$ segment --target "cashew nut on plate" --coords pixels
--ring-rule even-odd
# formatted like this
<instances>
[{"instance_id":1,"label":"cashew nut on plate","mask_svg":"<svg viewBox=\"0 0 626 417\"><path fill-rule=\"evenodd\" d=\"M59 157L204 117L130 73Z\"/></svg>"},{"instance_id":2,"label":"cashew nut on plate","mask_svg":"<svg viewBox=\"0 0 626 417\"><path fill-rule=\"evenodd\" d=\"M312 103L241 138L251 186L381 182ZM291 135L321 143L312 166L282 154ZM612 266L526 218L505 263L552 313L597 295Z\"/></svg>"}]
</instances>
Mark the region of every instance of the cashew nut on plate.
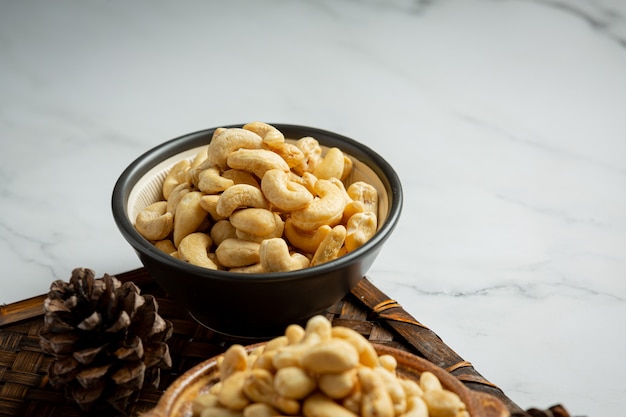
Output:
<instances>
[{"instance_id":1,"label":"cashew nut on plate","mask_svg":"<svg viewBox=\"0 0 626 417\"><path fill-rule=\"evenodd\" d=\"M373 345L364 336L352 329L340 326L333 327L325 316L313 316L304 328L298 325L289 325L283 334L248 352L241 344L232 345L218 362L218 382L190 400L193 417L226 416L256 417L277 416L334 417L469 417L466 405L457 394L444 388L434 374L425 370L415 379L405 379L398 374L395 357L388 355L378 355Z\"/></svg>"},{"instance_id":2,"label":"cashew nut on plate","mask_svg":"<svg viewBox=\"0 0 626 417\"><path fill-rule=\"evenodd\" d=\"M376 187L353 176L354 160L337 147L325 149L314 137L286 138L275 126L256 120L239 128L219 128L214 131L211 141L191 158L175 162L166 172L160 189L162 198L140 210L135 220L135 229L163 252L197 266L243 273L260 273L301 269L329 262L361 247L377 232L379 197Z\"/></svg>"}]
</instances>

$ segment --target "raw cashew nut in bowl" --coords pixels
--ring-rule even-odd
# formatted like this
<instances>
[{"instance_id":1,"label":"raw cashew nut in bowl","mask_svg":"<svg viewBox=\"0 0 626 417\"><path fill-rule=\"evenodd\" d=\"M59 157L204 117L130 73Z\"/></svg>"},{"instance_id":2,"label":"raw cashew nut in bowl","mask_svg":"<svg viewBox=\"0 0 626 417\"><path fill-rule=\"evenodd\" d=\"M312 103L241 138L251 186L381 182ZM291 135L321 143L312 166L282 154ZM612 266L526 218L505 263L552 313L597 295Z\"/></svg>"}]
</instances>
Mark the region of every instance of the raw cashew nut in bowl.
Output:
<instances>
[{"instance_id":1,"label":"raw cashew nut in bowl","mask_svg":"<svg viewBox=\"0 0 626 417\"><path fill-rule=\"evenodd\" d=\"M162 395L154 411L163 417L186 415L191 417L224 416L254 417L259 416L350 417L503 417L511 415L502 402L494 396L471 389L448 371L419 356L385 345L372 343L363 335L353 329L330 323L327 318L318 314L302 325L289 325L282 334L265 342L246 346L234 344L223 354L203 362L177 379ZM269 366L267 358L277 357L293 352L291 364L283 366ZM365 357L358 354L358 350L370 352ZM332 327L332 333L321 334L318 330L325 332ZM317 321L316 325L310 326L310 321ZM329 324L320 326L322 320ZM289 333L298 333L295 338Z\"/></svg>"},{"instance_id":2,"label":"raw cashew nut in bowl","mask_svg":"<svg viewBox=\"0 0 626 417\"><path fill-rule=\"evenodd\" d=\"M334 133L309 127L258 122L244 128L247 124L225 126L201 131L168 141L143 154L126 169L116 184L112 200L114 218L120 230L158 284L186 307L199 322L216 331L232 335L262 337L273 335L287 323L300 322L335 303L366 274L396 225L401 211L402 193L399 180L393 169L376 153L361 143ZM377 192L378 204L375 213L375 233L363 243L364 229L348 238L348 222L354 214L366 212L364 203L352 199L347 192L350 185L358 182L370 183ZM166 202L166 209L173 217L173 230L167 235L143 236L135 225L139 213L156 202ZM255 263L232 261L232 266L222 265L216 253L218 246L228 239L237 239L259 245L259 260ZM206 257L216 265L218 269L204 268L181 257L179 245L185 237L199 232L211 238ZM261 259L261 244L281 238L289 256L281 259ZM311 263L323 239L338 225L346 229L346 237L337 231ZM163 184L173 168L183 160L190 162L178 165L177 173L168 179L168 200L164 196ZM319 178L313 173L316 166L318 175L326 176L331 172L346 178ZM335 148L341 151L333 151L324 164L328 151ZM251 159L256 161L248 167L243 161ZM339 156L344 159L340 175Z\"/></svg>"}]
</instances>

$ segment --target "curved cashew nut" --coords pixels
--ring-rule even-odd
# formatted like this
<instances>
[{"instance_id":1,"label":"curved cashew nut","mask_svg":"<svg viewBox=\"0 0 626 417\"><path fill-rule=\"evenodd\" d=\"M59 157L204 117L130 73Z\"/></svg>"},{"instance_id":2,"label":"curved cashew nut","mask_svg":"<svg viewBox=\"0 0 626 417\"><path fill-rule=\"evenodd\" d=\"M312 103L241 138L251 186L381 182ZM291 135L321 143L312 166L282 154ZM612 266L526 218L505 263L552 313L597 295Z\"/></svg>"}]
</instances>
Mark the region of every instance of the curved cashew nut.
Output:
<instances>
[{"instance_id":1,"label":"curved cashew nut","mask_svg":"<svg viewBox=\"0 0 626 417\"><path fill-rule=\"evenodd\" d=\"M230 215L229 219L231 223L237 230L257 236L265 236L273 232L276 228L276 221L274 213L269 210L261 208L245 208L236 210Z\"/></svg>"},{"instance_id":2,"label":"curved cashew nut","mask_svg":"<svg viewBox=\"0 0 626 417\"><path fill-rule=\"evenodd\" d=\"M304 352L301 361L302 367L308 371L315 374L334 373L339 373L344 372L356 367L359 362L359 356L357 350L349 343L341 339L332 338L324 343L316 344Z\"/></svg>"},{"instance_id":3,"label":"curved cashew nut","mask_svg":"<svg viewBox=\"0 0 626 417\"><path fill-rule=\"evenodd\" d=\"M252 368L248 374L244 382L243 393L254 402L264 403L272 406L289 415L296 415L300 410L300 403L295 400L283 397L277 393L274 387L274 377L272 373L265 369L261 368Z\"/></svg>"},{"instance_id":4,"label":"curved cashew nut","mask_svg":"<svg viewBox=\"0 0 626 417\"><path fill-rule=\"evenodd\" d=\"M329 397L335 399L339 399L347 396L354 390L358 380L356 367L347 371L339 373L333 373L323 374L319 376L318 383L320 390Z\"/></svg>"},{"instance_id":5,"label":"curved cashew nut","mask_svg":"<svg viewBox=\"0 0 626 417\"><path fill-rule=\"evenodd\" d=\"M264 269L269 272L276 272L296 270L308 267L310 263L309 259L305 256L296 252L290 254L287 244L283 238L270 238L262 241L260 245L260 257L261 263Z\"/></svg>"},{"instance_id":6,"label":"curved cashew nut","mask_svg":"<svg viewBox=\"0 0 626 417\"><path fill-rule=\"evenodd\" d=\"M319 265L328 262L337 258L346 238L346 228L342 225L337 225L328 233L320 243L311 260L310 266Z\"/></svg>"},{"instance_id":7,"label":"curved cashew nut","mask_svg":"<svg viewBox=\"0 0 626 417\"><path fill-rule=\"evenodd\" d=\"M261 181L261 188L268 201L279 209L286 211L291 211L304 208L312 201L314 197L305 186L291 180L289 174L283 170L278 169L267 170Z\"/></svg>"},{"instance_id":8,"label":"curved cashew nut","mask_svg":"<svg viewBox=\"0 0 626 417\"><path fill-rule=\"evenodd\" d=\"M202 170L198 175L198 181L197 185L200 190L207 194L216 194L222 192L231 186L234 185L234 181L230 179L222 177L220 174L220 170L216 167L209 167Z\"/></svg>"},{"instance_id":9,"label":"curved cashew nut","mask_svg":"<svg viewBox=\"0 0 626 417\"><path fill-rule=\"evenodd\" d=\"M345 240L345 245L348 252L356 250L374 236L377 230L377 216L372 212L363 212L352 215L348 221L346 228L347 232Z\"/></svg>"},{"instance_id":10,"label":"curved cashew nut","mask_svg":"<svg viewBox=\"0 0 626 417\"><path fill-rule=\"evenodd\" d=\"M205 160L206 160L207 156L208 146L205 148L198 152L191 161L190 164L190 170L192 170L202 165Z\"/></svg>"},{"instance_id":11,"label":"curved cashew nut","mask_svg":"<svg viewBox=\"0 0 626 417\"><path fill-rule=\"evenodd\" d=\"M260 188L260 184L254 176L248 172L242 170L232 169L228 169L222 173L222 177L233 181L233 184L246 184L254 186L257 188Z\"/></svg>"},{"instance_id":12,"label":"curved cashew nut","mask_svg":"<svg viewBox=\"0 0 626 417\"><path fill-rule=\"evenodd\" d=\"M226 217L230 216L234 210L245 207L268 208L268 204L261 190L253 186L246 184L236 184L225 190L218 198L216 208L216 212L219 216Z\"/></svg>"},{"instance_id":13,"label":"curved cashew nut","mask_svg":"<svg viewBox=\"0 0 626 417\"><path fill-rule=\"evenodd\" d=\"M245 371L248 367L248 354L244 346L239 344L234 344L224 353L222 361L218 365L221 380L224 380L237 371Z\"/></svg>"},{"instance_id":14,"label":"curved cashew nut","mask_svg":"<svg viewBox=\"0 0 626 417\"><path fill-rule=\"evenodd\" d=\"M162 189L162 194L167 201L172 190L179 184L183 182L189 181L189 175L190 161L185 159L180 161L173 166L169 171L166 176L163 182Z\"/></svg>"},{"instance_id":15,"label":"curved cashew nut","mask_svg":"<svg viewBox=\"0 0 626 417\"><path fill-rule=\"evenodd\" d=\"M245 394L243 389L245 381L247 377L247 372L243 371L237 371L222 381L222 386L218 394L219 403L229 410L236 411L242 411L251 401ZM218 415L223 417L225 413L222 413L219 407L216 411L220 412ZM228 412L227 416L234 414Z\"/></svg>"},{"instance_id":16,"label":"curved cashew nut","mask_svg":"<svg viewBox=\"0 0 626 417\"><path fill-rule=\"evenodd\" d=\"M168 254L171 254L177 251L177 250L173 243L170 239L163 239L165 240L160 240L155 242L155 247L156 247L160 250Z\"/></svg>"},{"instance_id":17,"label":"curved cashew nut","mask_svg":"<svg viewBox=\"0 0 626 417\"><path fill-rule=\"evenodd\" d=\"M373 368L379 364L379 357L373 346L363 335L351 328L340 326L336 326L331 329L332 337L342 339L348 342L356 349L359 354L359 363L368 367Z\"/></svg>"},{"instance_id":18,"label":"curved cashew nut","mask_svg":"<svg viewBox=\"0 0 626 417\"><path fill-rule=\"evenodd\" d=\"M263 143L270 148L275 148L279 147L283 144L285 139L283 134L275 127L266 123L258 121L254 121L256 122L251 122L244 125L243 129L249 130L259 135L263 139Z\"/></svg>"},{"instance_id":19,"label":"curved cashew nut","mask_svg":"<svg viewBox=\"0 0 626 417\"><path fill-rule=\"evenodd\" d=\"M189 234L197 231L200 226L204 223L209 213L202 208L201 203L202 193L198 191L191 191L183 196L176 208L176 211L174 215L174 228L173 232L174 244L178 247L182 239Z\"/></svg>"},{"instance_id":20,"label":"curved cashew nut","mask_svg":"<svg viewBox=\"0 0 626 417\"><path fill-rule=\"evenodd\" d=\"M362 398L362 414L364 417L385 416L394 416L394 409L392 399L389 393L386 391L385 386L379 375L371 368L363 367L358 370L358 375L363 393Z\"/></svg>"},{"instance_id":21,"label":"curved cashew nut","mask_svg":"<svg viewBox=\"0 0 626 417\"><path fill-rule=\"evenodd\" d=\"M218 135L214 136L209 144L207 152L207 161L212 164L222 169L227 168L227 158L232 152L242 148L249 149L261 149L264 140L257 134L249 130L238 128L229 128L221 131Z\"/></svg>"},{"instance_id":22,"label":"curved cashew nut","mask_svg":"<svg viewBox=\"0 0 626 417\"><path fill-rule=\"evenodd\" d=\"M211 269L218 269L218 267L208 256L208 252L213 242L209 235L199 232L195 232L184 237L179 243L178 250L179 258L182 260L195 265Z\"/></svg>"},{"instance_id":23,"label":"curved cashew nut","mask_svg":"<svg viewBox=\"0 0 626 417\"><path fill-rule=\"evenodd\" d=\"M312 137L304 137L296 141L295 145L303 152L304 156L302 163L293 168L300 175L305 172L313 172L316 166L321 161L323 151L318 141Z\"/></svg>"},{"instance_id":24,"label":"curved cashew nut","mask_svg":"<svg viewBox=\"0 0 626 417\"><path fill-rule=\"evenodd\" d=\"M216 248L215 253L220 264L226 267L240 267L252 265L258 263L260 259L260 245L255 242L231 238L226 239Z\"/></svg>"},{"instance_id":25,"label":"curved cashew nut","mask_svg":"<svg viewBox=\"0 0 626 417\"><path fill-rule=\"evenodd\" d=\"M200 202L201 206L204 210L208 212L212 220L215 221L223 220L228 218L228 216L222 216L217 213L217 204L221 195L217 194L213 194L209 195L202 195Z\"/></svg>"},{"instance_id":26,"label":"curved cashew nut","mask_svg":"<svg viewBox=\"0 0 626 417\"><path fill-rule=\"evenodd\" d=\"M305 399L302 408L304 416L329 417L358 417L359 415L354 413L341 405L332 399L320 393L314 393L314 394Z\"/></svg>"},{"instance_id":27,"label":"curved cashew nut","mask_svg":"<svg viewBox=\"0 0 626 417\"><path fill-rule=\"evenodd\" d=\"M285 237L291 245L307 253L315 253L321 242L332 229L332 227L328 225L323 225L311 232L305 232L293 225L293 221L290 217L286 219L284 230Z\"/></svg>"},{"instance_id":28,"label":"curved cashew nut","mask_svg":"<svg viewBox=\"0 0 626 417\"><path fill-rule=\"evenodd\" d=\"M378 216L378 193L375 187L368 183L361 181L357 181L348 186L347 191L348 194L353 200L362 202L364 206L365 211L373 212Z\"/></svg>"},{"instance_id":29,"label":"curved cashew nut","mask_svg":"<svg viewBox=\"0 0 626 417\"><path fill-rule=\"evenodd\" d=\"M457 394L448 390L443 389L441 390L435 390L425 391L424 395L422 398L427 405L429 411L429 415L436 416L451 416L464 415L463 412L466 411L466 406Z\"/></svg>"},{"instance_id":30,"label":"curved cashew nut","mask_svg":"<svg viewBox=\"0 0 626 417\"><path fill-rule=\"evenodd\" d=\"M140 211L135 220L135 228L145 238L152 241L165 239L172 231L174 227L174 219L172 213L167 212L167 201L159 201L148 206L141 211Z\"/></svg>"},{"instance_id":31,"label":"curved cashew nut","mask_svg":"<svg viewBox=\"0 0 626 417\"><path fill-rule=\"evenodd\" d=\"M407 408L407 395L395 373L393 373L382 367L376 367L372 369L377 373L384 385L386 391L389 395L391 399L394 411L394 415L398 416L404 414Z\"/></svg>"},{"instance_id":32,"label":"curved cashew nut","mask_svg":"<svg viewBox=\"0 0 626 417\"><path fill-rule=\"evenodd\" d=\"M167 200L167 211L174 214L177 206L180 201L184 195L191 191L191 184L188 182L182 182L171 191Z\"/></svg>"},{"instance_id":33,"label":"curved cashew nut","mask_svg":"<svg viewBox=\"0 0 626 417\"><path fill-rule=\"evenodd\" d=\"M277 147L272 147L271 150L275 152L285 160L290 168L298 167L304 162L305 156L301 149L292 143L286 142Z\"/></svg>"},{"instance_id":34,"label":"curved cashew nut","mask_svg":"<svg viewBox=\"0 0 626 417\"><path fill-rule=\"evenodd\" d=\"M320 179L329 179L333 177L340 179L342 177L344 169L344 153L338 148L334 147L329 149L320 162L314 167L313 174Z\"/></svg>"},{"instance_id":35,"label":"curved cashew nut","mask_svg":"<svg viewBox=\"0 0 626 417\"><path fill-rule=\"evenodd\" d=\"M243 240L247 240L259 243L266 239L275 238L279 238L283 236L284 228L284 222L278 213L271 213L274 217L274 222L275 226L273 230L267 234L259 236L239 229L235 229L236 237Z\"/></svg>"},{"instance_id":36,"label":"curved cashew nut","mask_svg":"<svg viewBox=\"0 0 626 417\"><path fill-rule=\"evenodd\" d=\"M222 219L215 222L211 228L210 235L215 245L218 246L227 238L236 238L236 230L234 226L226 219Z\"/></svg>"},{"instance_id":37,"label":"curved cashew nut","mask_svg":"<svg viewBox=\"0 0 626 417\"><path fill-rule=\"evenodd\" d=\"M301 368L296 366L291 366L278 369L274 376L274 388L278 394L286 398L298 400L302 399L309 395L318 386L314 378Z\"/></svg>"},{"instance_id":38,"label":"curved cashew nut","mask_svg":"<svg viewBox=\"0 0 626 417\"><path fill-rule=\"evenodd\" d=\"M337 225L341 220L343 213L345 202L341 190L330 181L321 179L316 182L315 186L316 194L320 197L314 199L308 206L302 209L293 211L291 217L295 226L305 231L311 231L325 224L332 226Z\"/></svg>"},{"instance_id":39,"label":"curved cashew nut","mask_svg":"<svg viewBox=\"0 0 626 417\"><path fill-rule=\"evenodd\" d=\"M273 169L279 169L288 172L290 168L285 160L280 157L279 155L272 151L264 149L240 149L230 153L227 159L227 165L231 168L244 170L255 174L258 178L262 178L266 171Z\"/></svg>"}]
</instances>

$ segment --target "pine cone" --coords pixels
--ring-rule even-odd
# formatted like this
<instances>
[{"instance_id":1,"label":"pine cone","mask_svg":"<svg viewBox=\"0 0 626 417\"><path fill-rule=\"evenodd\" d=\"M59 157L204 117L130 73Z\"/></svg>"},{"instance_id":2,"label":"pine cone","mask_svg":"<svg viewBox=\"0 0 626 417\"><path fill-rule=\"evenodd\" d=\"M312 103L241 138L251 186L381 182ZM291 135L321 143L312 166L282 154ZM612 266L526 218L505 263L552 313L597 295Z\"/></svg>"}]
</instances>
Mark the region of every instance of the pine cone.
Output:
<instances>
[{"instance_id":1,"label":"pine cone","mask_svg":"<svg viewBox=\"0 0 626 417\"><path fill-rule=\"evenodd\" d=\"M140 289L132 282L122 283L113 276L106 274L101 278L95 279L93 270L84 268L73 269L69 283L59 279L52 283L44 304L45 314L44 325L40 333L40 342L44 351L56 356L48 371L49 380L52 386L65 386L67 395L84 410L101 410L112 409L123 412L132 394L149 385L159 386L160 370L171 367L171 360L166 342L172 335L172 324L158 315L158 304L152 295L140 295Z\"/></svg>"}]
</instances>

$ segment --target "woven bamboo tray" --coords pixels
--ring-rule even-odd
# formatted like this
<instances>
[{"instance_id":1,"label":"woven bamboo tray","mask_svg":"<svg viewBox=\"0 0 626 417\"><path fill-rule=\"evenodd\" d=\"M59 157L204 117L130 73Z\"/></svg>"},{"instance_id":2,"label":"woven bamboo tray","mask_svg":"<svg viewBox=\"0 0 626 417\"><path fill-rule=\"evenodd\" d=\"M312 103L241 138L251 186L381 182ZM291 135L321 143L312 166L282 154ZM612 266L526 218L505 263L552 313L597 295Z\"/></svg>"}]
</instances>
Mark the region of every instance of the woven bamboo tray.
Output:
<instances>
[{"instance_id":1,"label":"woven bamboo tray","mask_svg":"<svg viewBox=\"0 0 626 417\"><path fill-rule=\"evenodd\" d=\"M491 394L503 402L513 417L533 417L542 416L569 417L567 411L559 404L547 410L530 409L523 410L506 396L503 391L484 377L467 361L445 344L437 334L411 316L396 302L380 291L366 276L346 297L328 309L325 314L332 324L349 327L361 333L373 342L398 348L420 356L447 370L471 389ZM43 353L40 347L38 334L43 322L43 304L45 294L12 304L0 306L0 417L11 416L46 416L81 417L89 415L65 398L62 391L51 387L47 381L47 369L53 357ZM196 323L183 308L166 295L143 268L115 275L121 281L132 281L141 288L143 294L153 294L158 302L160 315L174 324L174 334L168 342L173 363L172 368L162 372L159 389L150 388L140 391L130 403L127 410L127 416L138 416L154 407L165 389L178 377L195 365L224 351L234 343L253 343L248 338L244 341L222 336Z\"/></svg>"}]
</instances>

